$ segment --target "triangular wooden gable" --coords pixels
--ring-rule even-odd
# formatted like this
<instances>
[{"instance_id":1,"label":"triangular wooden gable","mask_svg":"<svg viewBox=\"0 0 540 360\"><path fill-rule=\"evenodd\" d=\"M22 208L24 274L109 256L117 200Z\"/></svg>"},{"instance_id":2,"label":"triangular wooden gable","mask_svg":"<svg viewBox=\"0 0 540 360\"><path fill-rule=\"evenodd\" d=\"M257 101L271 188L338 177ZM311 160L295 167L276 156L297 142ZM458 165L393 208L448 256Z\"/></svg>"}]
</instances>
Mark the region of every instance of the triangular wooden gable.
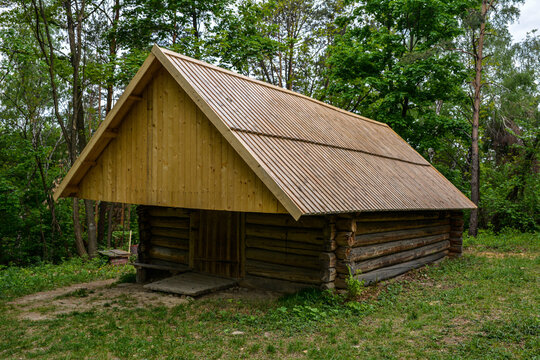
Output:
<instances>
[{"instance_id":1,"label":"triangular wooden gable","mask_svg":"<svg viewBox=\"0 0 540 360\"><path fill-rule=\"evenodd\" d=\"M191 98L165 68L157 67L152 70L152 76L137 94L129 98L131 105L120 122L97 134L103 139L93 143L93 148L105 147L92 161L92 152L83 153L86 159L79 159L78 171L65 178L64 183L82 173L81 167L88 167L75 185L69 184L55 193L55 197L73 195L87 199L136 204L250 212L288 213L280 202L233 148ZM100 146L104 139L109 139L108 144Z\"/></svg>"}]
</instances>

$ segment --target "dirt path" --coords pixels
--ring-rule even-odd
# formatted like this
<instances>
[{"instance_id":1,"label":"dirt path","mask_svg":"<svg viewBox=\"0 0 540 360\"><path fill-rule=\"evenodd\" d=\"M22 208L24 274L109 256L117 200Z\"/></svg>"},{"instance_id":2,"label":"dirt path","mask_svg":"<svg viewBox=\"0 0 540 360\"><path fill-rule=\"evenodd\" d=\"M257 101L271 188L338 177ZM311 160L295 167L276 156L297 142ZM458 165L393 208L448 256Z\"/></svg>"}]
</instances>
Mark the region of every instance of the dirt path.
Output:
<instances>
[{"instance_id":1,"label":"dirt path","mask_svg":"<svg viewBox=\"0 0 540 360\"><path fill-rule=\"evenodd\" d=\"M56 289L49 291L40 292L32 294L13 300L8 304L25 305L34 302L39 301L43 301L53 299L59 296L74 292L74 291L84 289L89 290L93 290L97 288L101 288L113 284L117 279L108 279L106 280L101 280L92 282L84 283L77 284L66 287Z\"/></svg>"},{"instance_id":2,"label":"dirt path","mask_svg":"<svg viewBox=\"0 0 540 360\"><path fill-rule=\"evenodd\" d=\"M195 300L189 297L151 291L145 289L139 284L128 283L116 284L117 279L110 279L78 284L49 291L41 292L18 298L8 303L17 314L18 319L38 320L54 319L57 315L75 312L82 312L107 308L131 308L144 307L149 305L171 307ZM249 290L241 288L233 288L204 296L198 299L211 298L223 298L227 299L236 298L265 299L279 297L278 293L260 290Z\"/></svg>"},{"instance_id":3,"label":"dirt path","mask_svg":"<svg viewBox=\"0 0 540 360\"><path fill-rule=\"evenodd\" d=\"M72 285L68 287L28 295L14 300L8 303L13 306L13 310L17 312L20 319L37 320L51 319L58 315L76 311L82 312L100 309L104 307L114 308L141 307L148 305L172 307L190 301L185 297L153 292L144 289L142 285L129 283L115 285L116 279L110 279Z\"/></svg>"}]
</instances>

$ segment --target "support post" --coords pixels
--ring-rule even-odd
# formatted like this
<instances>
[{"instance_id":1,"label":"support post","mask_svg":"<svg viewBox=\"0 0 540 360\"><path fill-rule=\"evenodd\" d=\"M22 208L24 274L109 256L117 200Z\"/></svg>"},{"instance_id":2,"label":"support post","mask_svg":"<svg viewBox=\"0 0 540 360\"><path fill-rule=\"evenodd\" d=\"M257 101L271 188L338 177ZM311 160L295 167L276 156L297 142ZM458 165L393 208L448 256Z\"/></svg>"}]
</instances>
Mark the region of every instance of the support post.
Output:
<instances>
[{"instance_id":1,"label":"support post","mask_svg":"<svg viewBox=\"0 0 540 360\"><path fill-rule=\"evenodd\" d=\"M146 263L148 260L148 254L150 250L151 240L151 235L148 211L147 206L139 205L136 210L138 216L139 232L139 241L137 261L141 263ZM141 267L137 267L136 272L136 279L137 283L143 283L147 281L148 277L148 270Z\"/></svg>"}]
</instances>

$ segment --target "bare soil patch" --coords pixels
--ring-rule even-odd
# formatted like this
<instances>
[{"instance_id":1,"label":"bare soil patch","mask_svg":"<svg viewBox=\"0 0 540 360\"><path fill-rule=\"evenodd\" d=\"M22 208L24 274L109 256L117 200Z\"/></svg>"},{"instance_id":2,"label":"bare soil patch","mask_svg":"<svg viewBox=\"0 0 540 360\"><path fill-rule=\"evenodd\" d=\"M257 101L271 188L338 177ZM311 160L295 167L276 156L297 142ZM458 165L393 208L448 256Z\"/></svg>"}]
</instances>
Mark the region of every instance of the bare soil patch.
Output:
<instances>
[{"instance_id":1,"label":"bare soil patch","mask_svg":"<svg viewBox=\"0 0 540 360\"><path fill-rule=\"evenodd\" d=\"M98 310L105 308L128 308L151 306L164 306L169 308L195 300L190 297L151 291L143 288L142 284L126 283L116 284L116 279L111 279L77 284L71 286L33 294L18 298L8 303L13 306L13 310L17 312L18 318L34 321L52 319L58 315L79 312ZM234 287L229 289L205 295L196 299L209 299L264 300L280 297L279 293L261 290Z\"/></svg>"}]
</instances>

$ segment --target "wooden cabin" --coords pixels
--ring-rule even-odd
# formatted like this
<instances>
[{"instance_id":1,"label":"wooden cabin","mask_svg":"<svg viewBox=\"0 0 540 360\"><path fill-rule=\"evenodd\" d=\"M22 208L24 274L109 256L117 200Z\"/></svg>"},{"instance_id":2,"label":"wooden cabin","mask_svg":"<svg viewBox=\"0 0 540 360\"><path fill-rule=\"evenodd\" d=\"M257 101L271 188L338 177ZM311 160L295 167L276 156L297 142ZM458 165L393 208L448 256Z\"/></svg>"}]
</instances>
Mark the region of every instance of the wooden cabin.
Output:
<instances>
[{"instance_id":1,"label":"wooden cabin","mask_svg":"<svg viewBox=\"0 0 540 360\"><path fill-rule=\"evenodd\" d=\"M369 283L398 275L415 268L461 253L463 221L462 210L475 207L473 203L456 188L387 125L340 109L302 95L154 46L153 50L55 192L55 198L74 196L86 199L138 204L140 235L138 274L141 282L158 271L182 272L186 269L238 279L241 284L267 287L279 290L311 285L326 288L345 287L344 279L350 272Z\"/></svg>"}]
</instances>

